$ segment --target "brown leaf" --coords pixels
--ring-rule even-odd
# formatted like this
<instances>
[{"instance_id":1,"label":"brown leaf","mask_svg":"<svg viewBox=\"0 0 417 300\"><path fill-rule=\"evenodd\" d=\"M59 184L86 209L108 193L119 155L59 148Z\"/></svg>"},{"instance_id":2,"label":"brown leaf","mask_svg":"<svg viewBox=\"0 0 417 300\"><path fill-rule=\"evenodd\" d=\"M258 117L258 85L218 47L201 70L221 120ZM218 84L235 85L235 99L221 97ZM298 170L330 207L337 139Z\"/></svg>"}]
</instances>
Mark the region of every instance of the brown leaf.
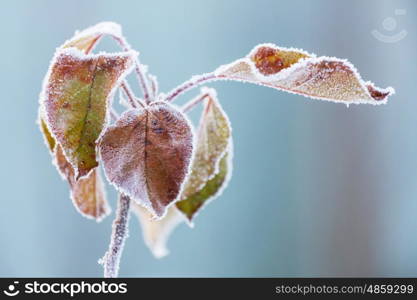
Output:
<instances>
[{"instance_id":1,"label":"brown leaf","mask_svg":"<svg viewBox=\"0 0 417 300\"><path fill-rule=\"evenodd\" d=\"M71 200L78 211L84 216L94 219L98 222L100 221L110 213L110 209L107 201L101 176L98 168L96 168L86 176L76 181L73 167L68 161L65 156L60 145L57 145L55 152L55 163L62 177L67 180L70 186L71 194Z\"/></svg>"},{"instance_id":2,"label":"brown leaf","mask_svg":"<svg viewBox=\"0 0 417 300\"><path fill-rule=\"evenodd\" d=\"M132 52L117 54L86 55L74 48L59 50L56 55L46 78L43 92L41 97L48 126L52 134L62 147L66 156L75 169L77 178L87 175L90 171L98 165L96 158L96 143L106 123L107 107L114 90L118 83L128 72L132 66L133 58L136 54Z\"/></svg>"},{"instance_id":3,"label":"brown leaf","mask_svg":"<svg viewBox=\"0 0 417 300\"><path fill-rule=\"evenodd\" d=\"M376 87L370 82L364 82L353 65L346 60L329 57L318 57L297 49L282 48L272 44L265 44L257 46L244 58L218 68L215 72L216 77L244 81L263 85L312 98L340 102L347 104L356 103L362 103L379 104L386 103L388 97L395 92L392 88L381 89Z\"/></svg>"},{"instance_id":4,"label":"brown leaf","mask_svg":"<svg viewBox=\"0 0 417 300\"><path fill-rule=\"evenodd\" d=\"M138 202L159 218L165 214L167 206L176 200L179 194L184 180L187 174L192 154L193 142L191 126L183 114L166 102L153 102L142 110L136 109L125 112L116 123L108 128L103 135L100 145L100 151L107 179L120 191Z\"/></svg>"}]
</instances>

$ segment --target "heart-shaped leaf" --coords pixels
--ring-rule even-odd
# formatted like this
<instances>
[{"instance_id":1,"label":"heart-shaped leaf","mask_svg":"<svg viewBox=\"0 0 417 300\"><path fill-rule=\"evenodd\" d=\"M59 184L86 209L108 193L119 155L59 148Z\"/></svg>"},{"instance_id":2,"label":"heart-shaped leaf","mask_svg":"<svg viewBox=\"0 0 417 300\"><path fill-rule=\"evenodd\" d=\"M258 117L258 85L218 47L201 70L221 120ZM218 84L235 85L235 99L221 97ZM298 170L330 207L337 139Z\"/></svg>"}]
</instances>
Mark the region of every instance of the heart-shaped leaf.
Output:
<instances>
[{"instance_id":1,"label":"heart-shaped leaf","mask_svg":"<svg viewBox=\"0 0 417 300\"><path fill-rule=\"evenodd\" d=\"M55 163L62 177L68 181L71 191L71 199L75 207L83 216L94 219L98 222L100 221L110 213L110 209L105 194L102 179L98 168L96 168L85 177L75 181L75 175L73 167L68 161L65 156L60 145L57 145L55 152Z\"/></svg>"},{"instance_id":2,"label":"heart-shaped leaf","mask_svg":"<svg viewBox=\"0 0 417 300\"><path fill-rule=\"evenodd\" d=\"M218 68L214 73L217 78L231 79L249 82L267 86L317 99L328 100L347 104L356 103L364 103L377 104L386 103L388 97L395 92L392 88L381 89L376 87L370 82L364 82L352 64L345 60L329 57L318 57L297 49L282 48L272 44L263 44L257 46L244 58Z\"/></svg>"},{"instance_id":3,"label":"heart-shaped leaf","mask_svg":"<svg viewBox=\"0 0 417 300\"><path fill-rule=\"evenodd\" d=\"M48 127L55 138L62 146L66 156L74 168L77 179L88 174L94 168L98 165L96 158L96 143L106 123L107 107L114 90L120 81L131 69L135 52L129 52L114 54L86 55L74 48L59 49L52 62L50 71L46 78L42 98Z\"/></svg>"},{"instance_id":4,"label":"heart-shaped leaf","mask_svg":"<svg viewBox=\"0 0 417 300\"><path fill-rule=\"evenodd\" d=\"M132 210L136 215L141 225L142 229L143 236L145 243L152 253L156 258L161 258L169 254L166 244L169 237L172 232L178 225L184 221L184 218L175 206L170 206L167 211L166 215L160 220L155 220L149 212L149 211L144 208L136 203L132 202Z\"/></svg>"},{"instance_id":5,"label":"heart-shaped leaf","mask_svg":"<svg viewBox=\"0 0 417 300\"><path fill-rule=\"evenodd\" d=\"M166 102L153 102L144 109L136 109L125 112L114 125L108 127L103 136L100 145L100 152L107 178L120 191L147 208L152 213L160 218L165 214L166 207L177 199L184 180L187 175L192 154L193 139L191 126L183 114Z\"/></svg>"},{"instance_id":6,"label":"heart-shaped leaf","mask_svg":"<svg viewBox=\"0 0 417 300\"><path fill-rule=\"evenodd\" d=\"M230 175L231 163L230 159L232 155L231 138L232 130L227 116L221 107L216 97L216 92L212 89L203 89L202 93L208 95L200 121L197 138L197 144L191 169L191 173L187 180L181 195L180 201L176 203L179 210L185 214L190 221L191 221L197 212L210 200L216 197L224 186L227 179Z\"/></svg>"}]
</instances>

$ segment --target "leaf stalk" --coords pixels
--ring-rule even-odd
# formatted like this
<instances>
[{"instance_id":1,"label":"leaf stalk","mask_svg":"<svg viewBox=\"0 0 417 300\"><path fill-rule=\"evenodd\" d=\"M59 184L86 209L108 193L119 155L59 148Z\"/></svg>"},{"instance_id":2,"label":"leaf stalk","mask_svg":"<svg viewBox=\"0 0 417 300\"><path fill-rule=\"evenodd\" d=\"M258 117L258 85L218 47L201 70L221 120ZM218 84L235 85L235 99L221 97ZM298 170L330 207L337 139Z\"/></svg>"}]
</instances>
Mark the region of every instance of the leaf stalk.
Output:
<instances>
[{"instance_id":1,"label":"leaf stalk","mask_svg":"<svg viewBox=\"0 0 417 300\"><path fill-rule=\"evenodd\" d=\"M208 92L203 94L199 95L185 104L182 108L182 111L185 113L189 112L192 108L193 108L199 103L209 96Z\"/></svg>"},{"instance_id":2,"label":"leaf stalk","mask_svg":"<svg viewBox=\"0 0 417 300\"><path fill-rule=\"evenodd\" d=\"M146 73L144 69L143 71L143 66L140 62L138 58L136 58L135 61L135 70L139 84L142 90L144 99L147 104L149 104L151 100L150 97L150 89L148 79L146 76ZM130 45L127 42L123 37L120 37L115 35L111 35L113 39L117 42L124 51L130 51L131 49Z\"/></svg>"},{"instance_id":3,"label":"leaf stalk","mask_svg":"<svg viewBox=\"0 0 417 300\"><path fill-rule=\"evenodd\" d=\"M206 74L197 75L192 77L192 78L178 86L170 92L168 94L165 99L168 102L174 101L177 97L185 92L202 84L203 83L210 81L218 80L219 78L213 73L204 73Z\"/></svg>"}]
</instances>

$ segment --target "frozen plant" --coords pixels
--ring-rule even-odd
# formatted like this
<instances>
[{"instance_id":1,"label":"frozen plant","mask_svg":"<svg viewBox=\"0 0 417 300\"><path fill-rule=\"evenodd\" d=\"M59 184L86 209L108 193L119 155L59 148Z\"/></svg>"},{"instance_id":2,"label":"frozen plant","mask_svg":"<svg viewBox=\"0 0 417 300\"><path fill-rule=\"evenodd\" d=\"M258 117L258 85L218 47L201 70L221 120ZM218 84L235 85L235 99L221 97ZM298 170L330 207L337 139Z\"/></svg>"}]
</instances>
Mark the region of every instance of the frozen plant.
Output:
<instances>
[{"instance_id":1,"label":"frozen plant","mask_svg":"<svg viewBox=\"0 0 417 300\"><path fill-rule=\"evenodd\" d=\"M248 55L229 64L221 66L212 72L193 77L167 93L159 93L156 77L149 74L138 59L138 53L131 48L123 36L119 24L104 22L80 32L57 49L45 78L40 96L39 125L59 173L69 183L71 198L75 207L84 216L99 221L108 215L110 211L106 198L99 165L103 168L107 180L116 188L120 195L108 251L100 261L104 268L104 277L117 277L121 254L127 234L130 210L137 215L143 228L145 242L157 258L167 254L166 239L175 226L185 220L191 225L194 218L201 208L221 193L231 175L233 150L232 145L232 130L227 116L221 106L213 89L204 87L198 95L182 108L172 104L178 96L204 83L216 80L234 80L253 83L313 98L347 104L360 103L379 104L386 103L388 96L394 92L392 88L380 89L370 82L364 82L354 67L348 61L331 57L319 57L301 50L284 48L271 44L258 45ZM105 35L112 37L121 47L121 53L91 53L97 43ZM202 102L204 107L196 133L185 114ZM126 75L135 72L143 95L141 99L135 96L126 80ZM120 101L126 109L120 116L112 107L114 95L119 88Z\"/></svg>"}]
</instances>

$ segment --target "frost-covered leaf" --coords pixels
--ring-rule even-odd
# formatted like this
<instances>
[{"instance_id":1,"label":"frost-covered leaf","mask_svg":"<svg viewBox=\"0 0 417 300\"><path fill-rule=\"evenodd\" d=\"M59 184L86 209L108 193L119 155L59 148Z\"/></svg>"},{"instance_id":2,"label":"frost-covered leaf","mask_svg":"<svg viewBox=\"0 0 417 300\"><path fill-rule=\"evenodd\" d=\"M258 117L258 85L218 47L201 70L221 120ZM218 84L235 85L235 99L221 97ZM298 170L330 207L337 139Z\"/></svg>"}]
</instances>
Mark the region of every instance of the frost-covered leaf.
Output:
<instances>
[{"instance_id":1,"label":"frost-covered leaf","mask_svg":"<svg viewBox=\"0 0 417 300\"><path fill-rule=\"evenodd\" d=\"M227 159L231 157L231 138L232 130L227 116L221 107L217 99L214 89L202 89L202 94L208 94L200 121L197 138L197 144L191 169L191 173L188 177L180 197L180 201L176 203L178 209L184 213L191 222L193 217L203 206L207 202L215 197L221 189L226 181L231 162Z\"/></svg>"},{"instance_id":2,"label":"frost-covered leaf","mask_svg":"<svg viewBox=\"0 0 417 300\"><path fill-rule=\"evenodd\" d=\"M75 47L84 52L87 53L91 52L95 46L102 36L107 35L112 35L117 37L121 37L121 25L111 22L101 22L80 32L76 32L72 38L64 43L63 48Z\"/></svg>"},{"instance_id":3,"label":"frost-covered leaf","mask_svg":"<svg viewBox=\"0 0 417 300\"><path fill-rule=\"evenodd\" d=\"M73 168L64 155L60 146L55 150L56 141L49 129L47 125L44 111L41 106L39 113L39 124L46 143L53 156L59 171L64 178L68 181L71 191L71 198L76 208L82 215L100 221L111 212L106 199L101 176L99 170L95 169L85 177L76 181ZM110 35L121 36L121 30L119 25L111 22L103 22L75 34L73 38L65 42L61 48L67 48L74 47L83 52L88 53L92 51L94 47L103 35Z\"/></svg>"},{"instance_id":4,"label":"frost-covered leaf","mask_svg":"<svg viewBox=\"0 0 417 300\"><path fill-rule=\"evenodd\" d=\"M101 22L80 32L76 32L74 36L69 40L64 43L60 48L67 48L74 47L83 52L87 54L87 53L91 52L102 36L107 35L121 36L121 29L120 25L112 22ZM55 140L48 128L45 120L46 119L41 109L39 112L39 125L49 149L53 151L55 144Z\"/></svg>"},{"instance_id":5,"label":"frost-covered leaf","mask_svg":"<svg viewBox=\"0 0 417 300\"><path fill-rule=\"evenodd\" d=\"M44 140L48 148L51 152L54 152L54 150L56 143L55 139L50 132L45 121L43 115L42 117L40 112L39 115L39 120L38 120L40 128L44 138Z\"/></svg>"},{"instance_id":6,"label":"frost-covered leaf","mask_svg":"<svg viewBox=\"0 0 417 300\"><path fill-rule=\"evenodd\" d=\"M142 228L143 237L146 245L151 251L153 255L157 258L161 258L169 254L166 244L169 237L172 232L176 227L178 225L183 222L184 218L176 208L175 206L170 206L167 211L166 215L160 220L155 220L148 210L137 204L132 201L132 210L137 216Z\"/></svg>"},{"instance_id":7,"label":"frost-covered leaf","mask_svg":"<svg viewBox=\"0 0 417 300\"><path fill-rule=\"evenodd\" d=\"M169 204L177 199L188 170L192 154L193 140L191 127L184 115L172 106L165 102L153 102L144 109L135 109L125 112L114 125L108 127L103 135L100 145L100 150L105 172L109 181L120 191L147 208L152 213L160 218L165 214L166 208Z\"/></svg>"},{"instance_id":8,"label":"frost-covered leaf","mask_svg":"<svg viewBox=\"0 0 417 300\"><path fill-rule=\"evenodd\" d=\"M65 154L69 161L74 167L77 178L87 175L92 169L98 165L96 158L96 143L106 123L107 107L114 90L118 83L131 69L135 52L129 52L110 54L86 55L74 48L59 49L52 62L50 70L46 78L42 96L44 109L48 126L56 140L62 145Z\"/></svg>"},{"instance_id":9,"label":"frost-covered leaf","mask_svg":"<svg viewBox=\"0 0 417 300\"><path fill-rule=\"evenodd\" d=\"M110 213L110 209L107 201L101 176L98 168L96 168L85 177L75 181L75 173L73 168L66 158L60 145L57 145L55 152L55 163L62 177L68 181L71 192L71 199L74 205L79 212L86 217L95 219L96 221L100 221Z\"/></svg>"},{"instance_id":10,"label":"frost-covered leaf","mask_svg":"<svg viewBox=\"0 0 417 300\"><path fill-rule=\"evenodd\" d=\"M177 208L183 213L184 213L190 222L194 219L197 213L210 201L217 197L220 193L226 186L231 173L231 154L227 153L222 157L219 163L218 170L214 175L214 176L206 181L205 184L198 189L187 197L180 201L176 203Z\"/></svg>"},{"instance_id":11,"label":"frost-covered leaf","mask_svg":"<svg viewBox=\"0 0 417 300\"><path fill-rule=\"evenodd\" d=\"M370 82L364 82L353 65L346 60L330 57L319 57L297 49L282 48L272 44L263 44L257 46L245 57L229 64L219 67L215 72L215 77L220 78L238 80L259 84L286 91L303 95L307 97L345 103L345 104L358 103L364 103L377 104L386 103L388 97L395 92L392 88L381 89L376 87Z\"/></svg>"}]
</instances>

